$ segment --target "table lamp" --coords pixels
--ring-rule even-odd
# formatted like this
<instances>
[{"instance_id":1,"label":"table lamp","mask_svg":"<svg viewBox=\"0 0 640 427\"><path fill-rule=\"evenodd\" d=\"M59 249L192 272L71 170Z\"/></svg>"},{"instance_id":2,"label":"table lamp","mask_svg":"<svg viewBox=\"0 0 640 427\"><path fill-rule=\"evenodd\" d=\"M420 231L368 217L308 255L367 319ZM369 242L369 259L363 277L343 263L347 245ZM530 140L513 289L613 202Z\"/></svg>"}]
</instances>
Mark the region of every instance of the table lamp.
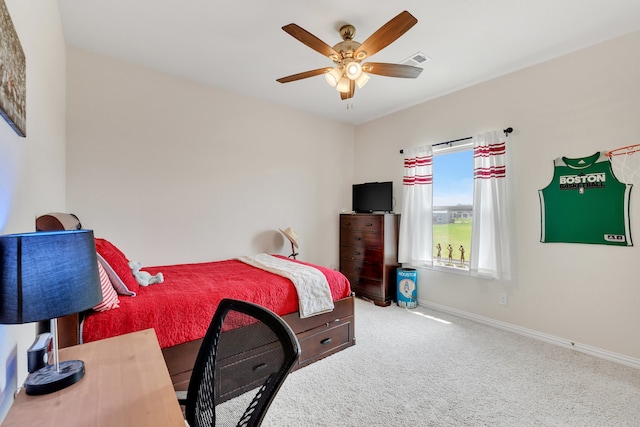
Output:
<instances>
[{"instance_id":1,"label":"table lamp","mask_svg":"<svg viewBox=\"0 0 640 427\"><path fill-rule=\"evenodd\" d=\"M102 301L102 297L93 230L75 230L71 231L42 232L6 235L0 236L0 324L20 324L50 320L53 343L54 364L46 366L29 374L24 383L26 394L39 395L51 393L72 385L81 379L85 372L84 363L79 360L59 361L58 354L57 318L89 309Z\"/></svg>"},{"instance_id":2,"label":"table lamp","mask_svg":"<svg viewBox=\"0 0 640 427\"><path fill-rule=\"evenodd\" d=\"M294 249L298 247L298 245L297 241L299 237L297 233L290 227L289 227L284 230L280 229L279 229L288 239L291 243L291 247L292 251L291 255L289 255L289 259L290 258L296 259L297 254Z\"/></svg>"}]
</instances>

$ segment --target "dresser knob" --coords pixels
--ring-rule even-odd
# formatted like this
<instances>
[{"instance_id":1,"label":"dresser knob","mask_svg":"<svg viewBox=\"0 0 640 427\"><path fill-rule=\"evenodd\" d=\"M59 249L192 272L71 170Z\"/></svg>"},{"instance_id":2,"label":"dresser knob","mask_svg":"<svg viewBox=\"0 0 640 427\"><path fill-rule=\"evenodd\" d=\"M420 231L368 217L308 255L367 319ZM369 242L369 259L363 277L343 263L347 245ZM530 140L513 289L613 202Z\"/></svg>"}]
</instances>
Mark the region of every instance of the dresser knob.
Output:
<instances>
[{"instance_id":1,"label":"dresser knob","mask_svg":"<svg viewBox=\"0 0 640 427\"><path fill-rule=\"evenodd\" d=\"M324 338L321 342L320 341L321 345L326 345L331 343L332 339L331 338L327 338L325 340Z\"/></svg>"}]
</instances>

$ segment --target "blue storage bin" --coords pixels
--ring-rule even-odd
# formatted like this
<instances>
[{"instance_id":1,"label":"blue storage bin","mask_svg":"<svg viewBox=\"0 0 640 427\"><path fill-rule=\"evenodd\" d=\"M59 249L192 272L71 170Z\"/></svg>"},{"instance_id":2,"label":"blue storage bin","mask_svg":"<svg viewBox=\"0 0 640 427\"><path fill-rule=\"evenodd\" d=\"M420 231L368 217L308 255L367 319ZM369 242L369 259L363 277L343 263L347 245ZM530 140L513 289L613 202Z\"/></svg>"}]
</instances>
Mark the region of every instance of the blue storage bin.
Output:
<instances>
[{"instance_id":1,"label":"blue storage bin","mask_svg":"<svg viewBox=\"0 0 640 427\"><path fill-rule=\"evenodd\" d=\"M399 268L397 271L397 302L398 306L409 308L413 308L417 307L417 270L413 268Z\"/></svg>"}]
</instances>

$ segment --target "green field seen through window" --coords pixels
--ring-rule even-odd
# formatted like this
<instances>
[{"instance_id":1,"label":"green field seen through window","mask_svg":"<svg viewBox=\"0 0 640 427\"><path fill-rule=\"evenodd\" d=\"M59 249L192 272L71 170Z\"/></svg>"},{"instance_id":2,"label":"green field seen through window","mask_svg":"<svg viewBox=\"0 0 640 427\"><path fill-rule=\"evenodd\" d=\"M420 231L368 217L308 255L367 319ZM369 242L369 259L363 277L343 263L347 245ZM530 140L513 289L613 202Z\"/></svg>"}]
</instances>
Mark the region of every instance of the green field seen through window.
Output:
<instances>
[{"instance_id":1,"label":"green field seen through window","mask_svg":"<svg viewBox=\"0 0 640 427\"><path fill-rule=\"evenodd\" d=\"M472 220L469 218L465 219L456 219L455 223L438 224L436 223L433 224L433 238L434 250L433 248L434 259L437 259L437 244L440 243L441 247L441 260L446 261L448 257L447 245L451 245L453 249L452 258L458 261L460 260L460 253L459 248L462 244L465 250L465 259L467 264L471 256L471 240Z\"/></svg>"}]
</instances>

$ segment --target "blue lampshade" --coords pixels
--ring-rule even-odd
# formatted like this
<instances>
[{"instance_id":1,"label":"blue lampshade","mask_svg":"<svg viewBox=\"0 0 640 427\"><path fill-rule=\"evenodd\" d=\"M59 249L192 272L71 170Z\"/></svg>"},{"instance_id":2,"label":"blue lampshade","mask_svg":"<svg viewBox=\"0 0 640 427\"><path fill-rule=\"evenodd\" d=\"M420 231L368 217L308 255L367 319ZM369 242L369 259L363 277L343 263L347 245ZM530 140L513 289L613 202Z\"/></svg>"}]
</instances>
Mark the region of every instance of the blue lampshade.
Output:
<instances>
[{"instance_id":1,"label":"blue lampshade","mask_svg":"<svg viewBox=\"0 0 640 427\"><path fill-rule=\"evenodd\" d=\"M102 301L102 297L93 231L87 230L44 232L4 235L0 237L0 324L19 324L47 320L83 311L96 305Z\"/></svg>"}]
</instances>

